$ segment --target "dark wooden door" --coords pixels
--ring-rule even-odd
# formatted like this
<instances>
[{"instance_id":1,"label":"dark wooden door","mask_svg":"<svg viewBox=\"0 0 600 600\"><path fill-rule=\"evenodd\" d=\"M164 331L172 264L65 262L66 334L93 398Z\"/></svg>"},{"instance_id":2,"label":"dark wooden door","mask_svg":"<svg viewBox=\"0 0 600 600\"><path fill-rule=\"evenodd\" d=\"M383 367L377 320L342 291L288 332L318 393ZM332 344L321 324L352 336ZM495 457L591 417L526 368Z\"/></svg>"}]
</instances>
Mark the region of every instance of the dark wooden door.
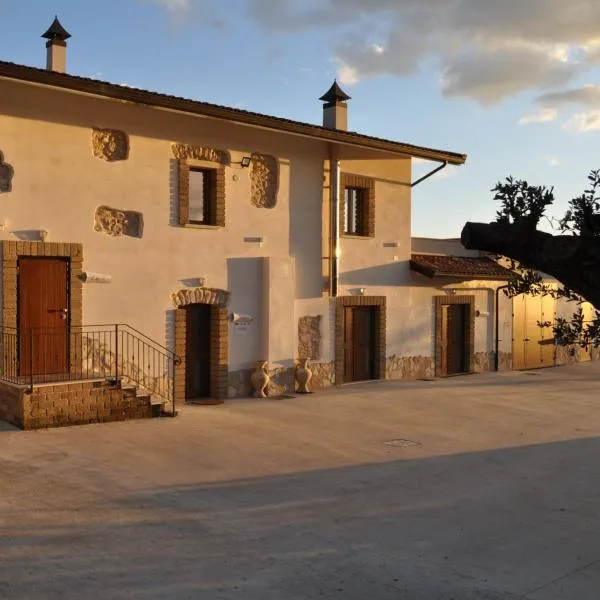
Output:
<instances>
[{"instance_id":1,"label":"dark wooden door","mask_svg":"<svg viewBox=\"0 0 600 600\"><path fill-rule=\"evenodd\" d=\"M361 381L375 379L375 327L377 307L346 307L344 317L345 352L344 359L344 382Z\"/></svg>"},{"instance_id":2,"label":"dark wooden door","mask_svg":"<svg viewBox=\"0 0 600 600\"><path fill-rule=\"evenodd\" d=\"M446 318L446 371L448 375L467 372L468 368L467 333L468 305L457 304L448 306L446 311L444 311Z\"/></svg>"},{"instance_id":3,"label":"dark wooden door","mask_svg":"<svg viewBox=\"0 0 600 600\"><path fill-rule=\"evenodd\" d=\"M44 375L63 374L68 371L68 347L69 313L68 290L69 264L68 259L50 258L19 258L18 263L18 320L19 342L19 375Z\"/></svg>"},{"instance_id":4,"label":"dark wooden door","mask_svg":"<svg viewBox=\"0 0 600 600\"><path fill-rule=\"evenodd\" d=\"M186 329L187 333L186 356L186 399L206 398L210 396L210 373L211 351L211 305L193 304L187 307L187 318Z\"/></svg>"}]
</instances>

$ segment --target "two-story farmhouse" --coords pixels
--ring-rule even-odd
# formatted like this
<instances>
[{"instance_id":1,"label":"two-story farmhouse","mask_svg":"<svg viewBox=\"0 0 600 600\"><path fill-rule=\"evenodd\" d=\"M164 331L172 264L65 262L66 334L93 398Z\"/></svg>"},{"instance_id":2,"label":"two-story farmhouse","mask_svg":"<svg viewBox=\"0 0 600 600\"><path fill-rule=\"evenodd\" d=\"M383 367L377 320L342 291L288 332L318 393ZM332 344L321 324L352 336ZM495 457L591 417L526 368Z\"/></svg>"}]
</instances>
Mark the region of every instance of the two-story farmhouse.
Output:
<instances>
[{"instance_id":1,"label":"two-story farmhouse","mask_svg":"<svg viewBox=\"0 0 600 600\"><path fill-rule=\"evenodd\" d=\"M510 307L496 319L495 291L508 274L490 260L472 254L443 262L435 251L411 249L411 198L413 157L431 161L432 170L465 163L466 155L380 139L347 131L348 97L335 83L323 97L323 125L308 124L69 75L66 71L68 34L56 20L46 33L47 69L0 62L0 201L2 362L0 416L26 427L147 415L150 396L154 402L215 401L252 394L251 376L258 361L268 363L270 396L293 392L297 359L310 357L314 388L360 380L425 377L493 368L495 358L510 369L510 334L495 348L498 331L510 327ZM130 383L142 397L132 410L135 392L122 383Z\"/></svg>"}]
</instances>

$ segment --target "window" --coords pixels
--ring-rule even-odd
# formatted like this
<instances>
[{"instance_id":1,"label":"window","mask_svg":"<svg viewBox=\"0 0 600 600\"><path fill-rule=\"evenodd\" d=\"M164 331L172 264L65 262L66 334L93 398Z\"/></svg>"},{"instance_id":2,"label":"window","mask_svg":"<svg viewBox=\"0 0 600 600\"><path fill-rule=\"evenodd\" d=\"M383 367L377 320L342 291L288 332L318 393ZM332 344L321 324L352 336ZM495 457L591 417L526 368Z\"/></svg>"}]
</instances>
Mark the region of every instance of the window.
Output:
<instances>
[{"instance_id":1,"label":"window","mask_svg":"<svg viewBox=\"0 0 600 600\"><path fill-rule=\"evenodd\" d=\"M366 235L366 229L365 224L367 189L347 187L345 190L345 200L344 213L345 217L344 230L345 234L362 236Z\"/></svg>"},{"instance_id":2,"label":"window","mask_svg":"<svg viewBox=\"0 0 600 600\"><path fill-rule=\"evenodd\" d=\"M340 213L339 227L340 235L368 238L375 238L375 180L371 177L348 173L341 173L339 205Z\"/></svg>"},{"instance_id":3,"label":"window","mask_svg":"<svg viewBox=\"0 0 600 600\"><path fill-rule=\"evenodd\" d=\"M207 161L196 161L190 165L186 159L180 159L179 164L178 197L179 201L179 224L183 226L212 227L225 227L225 167L221 165L214 165Z\"/></svg>"},{"instance_id":4,"label":"window","mask_svg":"<svg viewBox=\"0 0 600 600\"><path fill-rule=\"evenodd\" d=\"M211 169L199 168L191 168L189 174L189 195L188 222L194 224L210 225L215 223L212 217L214 214L214 209L211 205L214 197L215 171Z\"/></svg>"}]
</instances>

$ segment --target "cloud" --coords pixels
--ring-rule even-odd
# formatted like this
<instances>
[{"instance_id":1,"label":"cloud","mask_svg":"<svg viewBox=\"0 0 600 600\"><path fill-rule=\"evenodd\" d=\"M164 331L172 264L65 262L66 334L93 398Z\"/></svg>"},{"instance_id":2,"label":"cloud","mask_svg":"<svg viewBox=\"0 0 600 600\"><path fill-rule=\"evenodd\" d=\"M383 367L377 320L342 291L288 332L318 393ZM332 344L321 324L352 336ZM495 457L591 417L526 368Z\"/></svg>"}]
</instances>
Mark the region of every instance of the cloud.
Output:
<instances>
[{"instance_id":1,"label":"cloud","mask_svg":"<svg viewBox=\"0 0 600 600\"><path fill-rule=\"evenodd\" d=\"M165 8L172 13L179 15L183 13L187 13L191 8L191 0L151 0L155 3Z\"/></svg>"},{"instance_id":2,"label":"cloud","mask_svg":"<svg viewBox=\"0 0 600 600\"><path fill-rule=\"evenodd\" d=\"M521 125L534 123L538 123L555 121L558 116L558 111L555 109L549 108L545 108L540 110L536 113L532 113L525 115L519 119L518 124Z\"/></svg>"},{"instance_id":3,"label":"cloud","mask_svg":"<svg viewBox=\"0 0 600 600\"><path fill-rule=\"evenodd\" d=\"M434 65L438 72L442 93L449 97L467 97L487 106L527 90L543 93L558 86L564 86L575 76L586 72L595 64L600 64L600 2L596 0L424 0L274 0L246 0L249 14L264 28L290 34L308 30L322 30L330 41L332 53L353 80L380 75L409 76L419 71L423 64Z\"/></svg>"},{"instance_id":4,"label":"cloud","mask_svg":"<svg viewBox=\"0 0 600 600\"><path fill-rule=\"evenodd\" d=\"M338 69L337 73L337 77L342 85L353 85L359 82L359 76L358 71L354 68L348 65L342 64Z\"/></svg>"},{"instance_id":5,"label":"cloud","mask_svg":"<svg viewBox=\"0 0 600 600\"><path fill-rule=\"evenodd\" d=\"M561 165L561 162L559 158L555 157L548 157L547 160L549 166L557 166Z\"/></svg>"},{"instance_id":6,"label":"cloud","mask_svg":"<svg viewBox=\"0 0 600 600\"><path fill-rule=\"evenodd\" d=\"M594 110L589 112L579 113L572 116L563 126L564 130L583 133L600 130L600 110Z\"/></svg>"},{"instance_id":7,"label":"cloud","mask_svg":"<svg viewBox=\"0 0 600 600\"><path fill-rule=\"evenodd\" d=\"M540 95L535 99L537 103L544 106L560 108L567 105L572 104L587 106L595 106L600 107L600 85L588 84L578 88L569 89L564 91L548 93Z\"/></svg>"}]
</instances>

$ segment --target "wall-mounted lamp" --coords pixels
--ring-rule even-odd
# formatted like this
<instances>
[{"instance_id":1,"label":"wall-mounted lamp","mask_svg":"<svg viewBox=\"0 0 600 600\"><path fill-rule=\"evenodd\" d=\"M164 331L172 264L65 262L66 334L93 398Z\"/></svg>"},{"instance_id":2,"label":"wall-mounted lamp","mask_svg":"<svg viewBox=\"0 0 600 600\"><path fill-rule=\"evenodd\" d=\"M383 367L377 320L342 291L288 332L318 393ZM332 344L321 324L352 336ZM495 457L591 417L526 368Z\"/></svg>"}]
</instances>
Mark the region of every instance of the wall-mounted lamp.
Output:
<instances>
[{"instance_id":1,"label":"wall-mounted lamp","mask_svg":"<svg viewBox=\"0 0 600 600\"><path fill-rule=\"evenodd\" d=\"M48 231L44 229L40 229L39 232L39 237L40 241L45 242L47 239L48 235Z\"/></svg>"},{"instance_id":2,"label":"wall-mounted lamp","mask_svg":"<svg viewBox=\"0 0 600 600\"><path fill-rule=\"evenodd\" d=\"M83 272L79 277L80 280L85 283L109 283L113 280L111 275L87 272Z\"/></svg>"},{"instance_id":3,"label":"wall-mounted lamp","mask_svg":"<svg viewBox=\"0 0 600 600\"><path fill-rule=\"evenodd\" d=\"M247 314L241 314L233 312L229 315L229 320L234 323L242 322L245 323L249 323L253 321L254 320L252 316Z\"/></svg>"},{"instance_id":4,"label":"wall-mounted lamp","mask_svg":"<svg viewBox=\"0 0 600 600\"><path fill-rule=\"evenodd\" d=\"M247 168L250 166L251 162L251 157L249 156L244 156L240 162L241 167L243 168Z\"/></svg>"}]
</instances>

